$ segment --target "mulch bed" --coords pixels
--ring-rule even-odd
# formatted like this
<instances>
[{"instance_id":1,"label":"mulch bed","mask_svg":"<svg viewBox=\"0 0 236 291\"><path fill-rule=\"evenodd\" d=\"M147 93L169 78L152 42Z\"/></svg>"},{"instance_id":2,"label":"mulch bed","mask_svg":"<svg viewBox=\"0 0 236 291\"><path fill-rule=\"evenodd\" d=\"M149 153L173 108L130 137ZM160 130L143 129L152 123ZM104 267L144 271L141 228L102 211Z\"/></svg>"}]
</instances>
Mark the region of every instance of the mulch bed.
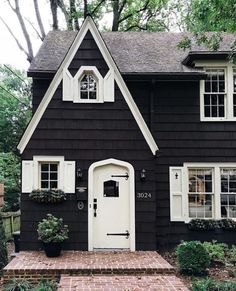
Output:
<instances>
[{"instance_id":1,"label":"mulch bed","mask_svg":"<svg viewBox=\"0 0 236 291\"><path fill-rule=\"evenodd\" d=\"M235 281L236 283L236 265L232 266L232 264L225 265L220 262L215 262L214 267L212 267L208 270L208 274L207 277L209 277L215 280L224 281ZM178 269L177 262L174 249L171 251L167 251L159 252L160 255L175 268ZM190 276L184 275L178 272L176 274L177 278L178 277L183 281L188 288L192 287L191 286L191 282L194 280L203 279L206 277L202 276L203 277Z\"/></svg>"}]
</instances>

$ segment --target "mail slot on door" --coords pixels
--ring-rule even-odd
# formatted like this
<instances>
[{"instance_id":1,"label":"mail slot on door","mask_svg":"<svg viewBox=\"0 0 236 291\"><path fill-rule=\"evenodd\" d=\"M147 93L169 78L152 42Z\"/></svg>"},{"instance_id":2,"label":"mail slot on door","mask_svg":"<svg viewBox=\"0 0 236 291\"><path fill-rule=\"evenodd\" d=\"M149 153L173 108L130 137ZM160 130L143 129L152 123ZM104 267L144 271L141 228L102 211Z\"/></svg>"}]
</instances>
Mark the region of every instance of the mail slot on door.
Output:
<instances>
[{"instance_id":1,"label":"mail slot on door","mask_svg":"<svg viewBox=\"0 0 236 291\"><path fill-rule=\"evenodd\" d=\"M87 201L88 199L88 191L87 187L77 187L76 190L76 197L77 201Z\"/></svg>"}]
</instances>

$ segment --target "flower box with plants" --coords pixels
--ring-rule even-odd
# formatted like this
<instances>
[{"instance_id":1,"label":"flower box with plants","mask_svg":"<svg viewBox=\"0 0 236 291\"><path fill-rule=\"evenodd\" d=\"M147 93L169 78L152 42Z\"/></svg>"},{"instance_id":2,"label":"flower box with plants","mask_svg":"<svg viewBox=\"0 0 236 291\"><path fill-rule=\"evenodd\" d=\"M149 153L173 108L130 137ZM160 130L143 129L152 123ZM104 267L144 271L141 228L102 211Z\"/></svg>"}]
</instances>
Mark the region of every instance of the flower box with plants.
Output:
<instances>
[{"instance_id":1,"label":"flower box with plants","mask_svg":"<svg viewBox=\"0 0 236 291\"><path fill-rule=\"evenodd\" d=\"M221 230L219 229L230 231L236 231L236 221L235 221L231 219L223 219L219 220L207 219L209 220L201 219L193 219L189 222L188 227L189 229L194 231L195 230L199 231L199 230L204 231Z\"/></svg>"},{"instance_id":2,"label":"flower box with plants","mask_svg":"<svg viewBox=\"0 0 236 291\"><path fill-rule=\"evenodd\" d=\"M66 200L66 195L62 190L56 189L49 189L41 190L37 189L39 190L33 190L29 195L29 197L30 199L39 203L58 203L62 202Z\"/></svg>"},{"instance_id":3,"label":"flower box with plants","mask_svg":"<svg viewBox=\"0 0 236 291\"><path fill-rule=\"evenodd\" d=\"M69 230L67 225L63 224L63 220L62 218L58 218L54 216L51 214L47 214L47 218L45 218L40 222L39 222L37 230L38 234L38 238L43 242L45 252L48 257L55 257L60 255L62 247L62 243L67 239L68 239L68 234Z\"/></svg>"}]
</instances>

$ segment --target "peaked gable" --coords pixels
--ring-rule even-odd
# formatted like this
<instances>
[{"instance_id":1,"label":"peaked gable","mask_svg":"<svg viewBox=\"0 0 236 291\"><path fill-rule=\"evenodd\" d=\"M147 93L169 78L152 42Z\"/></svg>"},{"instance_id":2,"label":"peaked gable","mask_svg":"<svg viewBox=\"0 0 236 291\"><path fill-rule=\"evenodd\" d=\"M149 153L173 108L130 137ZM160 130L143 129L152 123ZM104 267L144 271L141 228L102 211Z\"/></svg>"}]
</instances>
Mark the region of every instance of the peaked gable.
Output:
<instances>
[{"instance_id":1,"label":"peaked gable","mask_svg":"<svg viewBox=\"0 0 236 291\"><path fill-rule=\"evenodd\" d=\"M117 84L130 110L142 133L154 156L158 148L158 147L140 112L131 95L118 69L105 44L91 17L88 16L84 22L80 30L74 40L68 52L55 75L50 85L30 122L17 147L21 154L23 152L30 139L36 128L56 90L63 78L63 71L68 69L72 61L87 33L90 32L94 39L110 71L114 72L114 80Z\"/></svg>"}]
</instances>

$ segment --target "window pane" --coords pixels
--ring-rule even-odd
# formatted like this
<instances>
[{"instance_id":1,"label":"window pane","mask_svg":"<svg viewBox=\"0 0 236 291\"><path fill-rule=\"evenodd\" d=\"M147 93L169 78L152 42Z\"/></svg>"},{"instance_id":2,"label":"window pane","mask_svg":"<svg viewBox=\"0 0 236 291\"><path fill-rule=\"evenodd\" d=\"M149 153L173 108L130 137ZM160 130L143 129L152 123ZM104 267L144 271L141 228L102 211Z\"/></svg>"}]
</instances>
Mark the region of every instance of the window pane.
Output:
<instances>
[{"instance_id":1,"label":"window pane","mask_svg":"<svg viewBox=\"0 0 236 291\"><path fill-rule=\"evenodd\" d=\"M89 95L89 99L96 99L96 92L90 92Z\"/></svg>"},{"instance_id":2,"label":"window pane","mask_svg":"<svg viewBox=\"0 0 236 291\"><path fill-rule=\"evenodd\" d=\"M50 171L57 171L58 164L57 166L57 164L50 164Z\"/></svg>"},{"instance_id":3,"label":"window pane","mask_svg":"<svg viewBox=\"0 0 236 291\"><path fill-rule=\"evenodd\" d=\"M49 164L41 164L41 171L48 171L49 167Z\"/></svg>"},{"instance_id":4,"label":"window pane","mask_svg":"<svg viewBox=\"0 0 236 291\"><path fill-rule=\"evenodd\" d=\"M41 180L48 180L48 175L49 177L48 173L41 173Z\"/></svg>"},{"instance_id":5,"label":"window pane","mask_svg":"<svg viewBox=\"0 0 236 291\"><path fill-rule=\"evenodd\" d=\"M207 117L211 117L210 108L210 106L205 106L204 111L204 116Z\"/></svg>"},{"instance_id":6,"label":"window pane","mask_svg":"<svg viewBox=\"0 0 236 291\"><path fill-rule=\"evenodd\" d=\"M81 97L80 95L81 99L88 99L88 95L89 93L87 91L83 92L85 91L81 91Z\"/></svg>"},{"instance_id":7,"label":"window pane","mask_svg":"<svg viewBox=\"0 0 236 291\"><path fill-rule=\"evenodd\" d=\"M44 189L48 189L49 188L48 185L48 181L41 181L41 188Z\"/></svg>"},{"instance_id":8,"label":"window pane","mask_svg":"<svg viewBox=\"0 0 236 291\"><path fill-rule=\"evenodd\" d=\"M57 173L50 173L50 180L57 180Z\"/></svg>"},{"instance_id":9,"label":"window pane","mask_svg":"<svg viewBox=\"0 0 236 291\"><path fill-rule=\"evenodd\" d=\"M106 197L119 197L119 182L111 180L107 181L105 181L104 184L104 192L103 196Z\"/></svg>"},{"instance_id":10,"label":"window pane","mask_svg":"<svg viewBox=\"0 0 236 291\"><path fill-rule=\"evenodd\" d=\"M92 74L88 74L84 75L80 82L80 98L83 99L96 99L97 95L97 85L96 80Z\"/></svg>"},{"instance_id":11,"label":"window pane","mask_svg":"<svg viewBox=\"0 0 236 291\"><path fill-rule=\"evenodd\" d=\"M57 189L57 181L51 181L50 184L50 189Z\"/></svg>"}]
</instances>

